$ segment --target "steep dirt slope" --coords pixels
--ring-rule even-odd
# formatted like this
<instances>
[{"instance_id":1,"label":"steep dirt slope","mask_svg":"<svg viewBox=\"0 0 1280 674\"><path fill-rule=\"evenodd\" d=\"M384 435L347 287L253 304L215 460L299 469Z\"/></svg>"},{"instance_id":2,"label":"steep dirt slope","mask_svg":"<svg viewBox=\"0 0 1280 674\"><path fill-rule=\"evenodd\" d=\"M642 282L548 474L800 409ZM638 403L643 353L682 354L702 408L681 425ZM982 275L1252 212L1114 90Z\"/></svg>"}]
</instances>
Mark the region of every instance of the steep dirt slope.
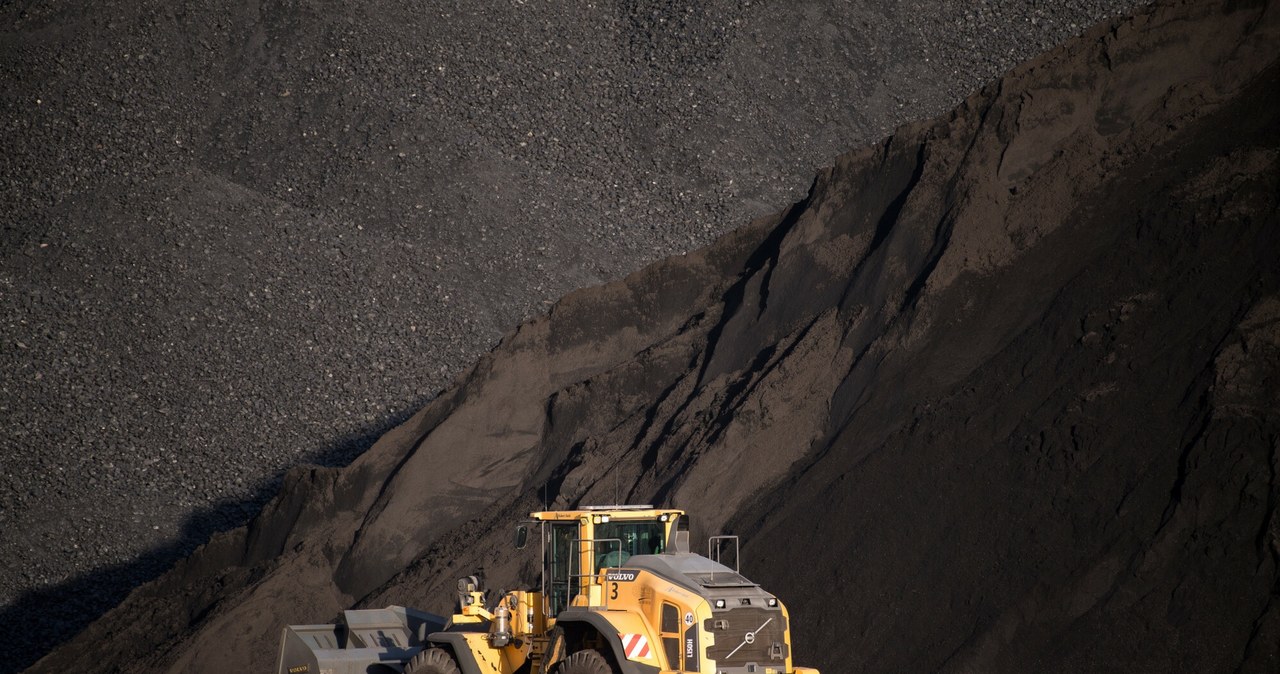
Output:
<instances>
[{"instance_id":1,"label":"steep dirt slope","mask_svg":"<svg viewBox=\"0 0 1280 674\"><path fill-rule=\"evenodd\" d=\"M268 669L281 624L329 618L347 605L410 604L445 611L453 578L483 566L495 587L530 580L535 560L508 549L509 524L545 497L558 506L622 499L676 504L697 513L698 535L725 530L746 536L745 571L787 599L794 613L798 656L829 671L1275 671L1280 655L1280 528L1275 517L1280 495L1280 269L1280 119L1280 17L1271 3L1197 2L1169 4L1095 31L1009 75L944 118L900 129L889 141L843 156L793 209L730 234L710 248L660 262L619 282L569 295L545 317L523 325L451 389L346 468L292 471L279 497L247 528L223 534L35 666L32 671L243 671Z\"/></svg>"}]
</instances>

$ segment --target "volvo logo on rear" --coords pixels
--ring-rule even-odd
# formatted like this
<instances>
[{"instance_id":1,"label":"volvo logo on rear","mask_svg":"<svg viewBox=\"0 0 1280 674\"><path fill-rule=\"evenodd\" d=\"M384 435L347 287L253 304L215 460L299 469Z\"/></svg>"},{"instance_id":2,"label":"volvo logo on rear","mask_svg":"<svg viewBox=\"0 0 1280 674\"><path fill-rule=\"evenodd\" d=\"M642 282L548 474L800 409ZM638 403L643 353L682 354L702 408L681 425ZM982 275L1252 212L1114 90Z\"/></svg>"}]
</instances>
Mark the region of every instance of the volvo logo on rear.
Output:
<instances>
[{"instance_id":1,"label":"volvo logo on rear","mask_svg":"<svg viewBox=\"0 0 1280 674\"><path fill-rule=\"evenodd\" d=\"M606 580L612 582L632 582L636 580L638 572L633 570L610 570L606 572Z\"/></svg>"}]
</instances>

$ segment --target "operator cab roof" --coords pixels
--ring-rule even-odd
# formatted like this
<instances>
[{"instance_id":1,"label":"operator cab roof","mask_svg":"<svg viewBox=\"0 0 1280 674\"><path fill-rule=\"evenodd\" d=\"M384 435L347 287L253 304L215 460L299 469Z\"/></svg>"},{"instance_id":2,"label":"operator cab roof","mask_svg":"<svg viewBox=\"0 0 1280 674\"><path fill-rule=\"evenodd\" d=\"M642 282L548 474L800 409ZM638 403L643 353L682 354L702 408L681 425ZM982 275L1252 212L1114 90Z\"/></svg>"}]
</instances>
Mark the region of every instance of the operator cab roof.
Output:
<instances>
[{"instance_id":1,"label":"operator cab roof","mask_svg":"<svg viewBox=\"0 0 1280 674\"><path fill-rule=\"evenodd\" d=\"M667 521L684 515L684 511L672 508L655 508L650 505L604 505L602 506L585 506L580 509L571 510L539 511L530 513L531 518L538 521L556 521L575 520L583 518L602 518L626 520L644 520L649 519Z\"/></svg>"}]
</instances>

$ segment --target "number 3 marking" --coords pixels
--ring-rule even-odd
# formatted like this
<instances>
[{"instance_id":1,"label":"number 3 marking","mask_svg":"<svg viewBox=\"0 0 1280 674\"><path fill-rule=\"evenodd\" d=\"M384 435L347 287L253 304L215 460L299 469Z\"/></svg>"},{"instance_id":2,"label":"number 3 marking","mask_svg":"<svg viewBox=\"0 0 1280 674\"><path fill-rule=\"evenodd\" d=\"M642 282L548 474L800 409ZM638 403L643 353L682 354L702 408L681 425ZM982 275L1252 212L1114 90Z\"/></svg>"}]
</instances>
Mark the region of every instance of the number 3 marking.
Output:
<instances>
[{"instance_id":1,"label":"number 3 marking","mask_svg":"<svg viewBox=\"0 0 1280 674\"><path fill-rule=\"evenodd\" d=\"M616 581L611 584L611 590L610 599L614 600L618 599L618 593L619 585Z\"/></svg>"}]
</instances>

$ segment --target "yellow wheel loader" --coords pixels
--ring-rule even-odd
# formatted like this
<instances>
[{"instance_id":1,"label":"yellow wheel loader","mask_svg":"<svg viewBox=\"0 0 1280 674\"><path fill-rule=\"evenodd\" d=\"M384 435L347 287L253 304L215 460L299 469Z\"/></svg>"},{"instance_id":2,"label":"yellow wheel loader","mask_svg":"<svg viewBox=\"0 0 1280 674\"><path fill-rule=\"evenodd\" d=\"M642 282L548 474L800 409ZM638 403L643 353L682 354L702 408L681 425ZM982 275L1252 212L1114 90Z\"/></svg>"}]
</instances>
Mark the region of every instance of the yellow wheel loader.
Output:
<instances>
[{"instance_id":1,"label":"yellow wheel loader","mask_svg":"<svg viewBox=\"0 0 1280 674\"><path fill-rule=\"evenodd\" d=\"M707 557L689 552L687 518L682 511L644 506L607 506L530 514L540 536L543 562L540 588L506 592L486 606L484 590L474 575L458 581L459 611L449 619L400 607L347 611L338 625L301 625L285 627L279 654L278 674L818 674L817 670L792 664L789 614L781 601L741 575L737 567L737 537L717 536L709 540ZM530 529L528 523L517 528L517 549L525 549Z\"/></svg>"}]
</instances>

